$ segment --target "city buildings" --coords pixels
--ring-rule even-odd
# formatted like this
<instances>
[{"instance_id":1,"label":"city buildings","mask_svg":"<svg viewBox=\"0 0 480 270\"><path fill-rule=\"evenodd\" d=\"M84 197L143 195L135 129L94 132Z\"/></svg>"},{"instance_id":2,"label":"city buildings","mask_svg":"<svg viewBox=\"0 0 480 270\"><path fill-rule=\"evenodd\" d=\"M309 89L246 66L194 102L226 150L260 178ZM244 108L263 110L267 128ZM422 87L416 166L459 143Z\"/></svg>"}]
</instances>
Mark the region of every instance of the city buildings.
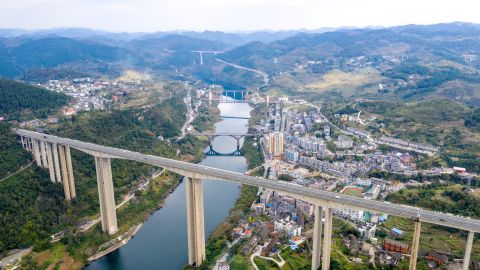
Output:
<instances>
[{"instance_id":1,"label":"city buildings","mask_svg":"<svg viewBox=\"0 0 480 270\"><path fill-rule=\"evenodd\" d=\"M268 138L268 142L270 155L277 158L282 156L282 155L284 151L284 136L283 132L274 132L269 134Z\"/></svg>"}]
</instances>

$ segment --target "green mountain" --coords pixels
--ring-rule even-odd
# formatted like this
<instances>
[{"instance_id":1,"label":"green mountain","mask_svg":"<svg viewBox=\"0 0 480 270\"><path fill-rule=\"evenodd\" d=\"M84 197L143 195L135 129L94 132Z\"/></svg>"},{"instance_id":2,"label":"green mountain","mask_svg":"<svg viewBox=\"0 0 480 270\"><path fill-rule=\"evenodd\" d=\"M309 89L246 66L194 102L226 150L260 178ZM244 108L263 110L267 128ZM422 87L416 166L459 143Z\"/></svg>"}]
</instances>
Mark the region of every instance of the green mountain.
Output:
<instances>
[{"instance_id":1,"label":"green mountain","mask_svg":"<svg viewBox=\"0 0 480 270\"><path fill-rule=\"evenodd\" d=\"M68 65L80 64L86 66L97 65L110 65L116 63L123 63L134 64L138 62L139 58L126 49L95 43L60 37L49 37L47 38L20 40L18 46L10 46L8 47L0 45L0 67L5 67L0 70L0 76L16 77L21 75L31 69L40 68L50 68Z\"/></svg>"},{"instance_id":2,"label":"green mountain","mask_svg":"<svg viewBox=\"0 0 480 270\"><path fill-rule=\"evenodd\" d=\"M148 53L152 54L162 53L165 51L172 51L185 50L189 51L200 50L212 50L212 51L225 49L227 47L224 43L180 35L174 34L158 38L142 38L134 40L128 43L127 47L137 50L143 53Z\"/></svg>"}]
</instances>

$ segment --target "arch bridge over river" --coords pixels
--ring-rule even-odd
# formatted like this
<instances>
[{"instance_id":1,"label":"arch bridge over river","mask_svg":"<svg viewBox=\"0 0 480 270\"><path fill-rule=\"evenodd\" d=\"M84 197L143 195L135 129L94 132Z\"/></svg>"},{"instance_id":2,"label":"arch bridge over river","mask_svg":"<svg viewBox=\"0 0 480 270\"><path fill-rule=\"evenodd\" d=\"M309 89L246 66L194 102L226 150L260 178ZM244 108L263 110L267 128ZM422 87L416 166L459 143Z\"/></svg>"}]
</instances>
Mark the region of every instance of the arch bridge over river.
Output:
<instances>
[{"instance_id":1,"label":"arch bridge over river","mask_svg":"<svg viewBox=\"0 0 480 270\"><path fill-rule=\"evenodd\" d=\"M192 135L197 136L203 136L208 137L209 146L209 150L204 154L207 156L243 156L243 153L241 151L241 142L242 138L247 137L256 137L256 138L261 135L260 134L254 133L192 133ZM214 149L213 142L216 137L230 137L236 140L236 148L233 152L227 153L225 153L219 152Z\"/></svg>"}]
</instances>

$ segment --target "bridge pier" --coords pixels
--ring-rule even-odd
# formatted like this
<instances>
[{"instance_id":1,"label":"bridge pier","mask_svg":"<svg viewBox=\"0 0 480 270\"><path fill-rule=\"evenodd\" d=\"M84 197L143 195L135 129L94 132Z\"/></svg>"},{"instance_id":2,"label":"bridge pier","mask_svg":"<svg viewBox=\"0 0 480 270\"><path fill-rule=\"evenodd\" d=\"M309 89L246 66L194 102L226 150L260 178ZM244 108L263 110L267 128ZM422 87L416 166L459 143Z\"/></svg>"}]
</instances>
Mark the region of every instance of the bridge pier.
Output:
<instances>
[{"instance_id":1,"label":"bridge pier","mask_svg":"<svg viewBox=\"0 0 480 270\"><path fill-rule=\"evenodd\" d=\"M25 141L23 136L20 136L22 147L22 148L27 149Z\"/></svg>"},{"instance_id":2,"label":"bridge pier","mask_svg":"<svg viewBox=\"0 0 480 270\"><path fill-rule=\"evenodd\" d=\"M42 166L43 168L47 168L48 165L47 160L46 150L46 146L44 141L39 141L40 150L41 154Z\"/></svg>"},{"instance_id":3,"label":"bridge pier","mask_svg":"<svg viewBox=\"0 0 480 270\"><path fill-rule=\"evenodd\" d=\"M71 198L76 198L76 191L74 181L73 169L72 164L71 157L70 146L66 145L68 146L65 146L65 150L66 160L68 175L70 190Z\"/></svg>"},{"instance_id":4,"label":"bridge pier","mask_svg":"<svg viewBox=\"0 0 480 270\"><path fill-rule=\"evenodd\" d=\"M323 248L323 253L322 270L330 270L331 252L332 235L333 231L333 209L329 207L325 209L325 222Z\"/></svg>"},{"instance_id":5,"label":"bridge pier","mask_svg":"<svg viewBox=\"0 0 480 270\"><path fill-rule=\"evenodd\" d=\"M60 183L62 182L61 172L60 167L60 163L58 153L58 145L55 143L50 146L52 146L53 158L55 170L56 177L56 181Z\"/></svg>"},{"instance_id":6,"label":"bridge pier","mask_svg":"<svg viewBox=\"0 0 480 270\"><path fill-rule=\"evenodd\" d=\"M421 222L417 220L416 222L415 220L415 225L413 237L411 252L410 262L409 266L409 270L416 270L417 259L418 257L419 243L421 231Z\"/></svg>"},{"instance_id":7,"label":"bridge pier","mask_svg":"<svg viewBox=\"0 0 480 270\"><path fill-rule=\"evenodd\" d=\"M40 150L39 141L35 139L33 141L33 155L34 153L36 163L38 167L40 167L42 166L40 154Z\"/></svg>"},{"instance_id":8,"label":"bridge pier","mask_svg":"<svg viewBox=\"0 0 480 270\"><path fill-rule=\"evenodd\" d=\"M70 147L68 146L58 145L59 153L60 157L61 175L63 182L65 197L66 200L68 201L76 197L75 185L74 184L73 171L71 161Z\"/></svg>"},{"instance_id":9,"label":"bridge pier","mask_svg":"<svg viewBox=\"0 0 480 270\"><path fill-rule=\"evenodd\" d=\"M95 156L96 171L97 177L97 182L99 197L100 210L102 229L103 232L106 232L111 235L118 231L116 211L116 207L115 203L111 167L111 158L106 158L99 156Z\"/></svg>"},{"instance_id":10,"label":"bridge pier","mask_svg":"<svg viewBox=\"0 0 480 270\"><path fill-rule=\"evenodd\" d=\"M33 139L32 138L28 138L29 144L29 150L32 151L33 151L34 147L33 149Z\"/></svg>"},{"instance_id":11,"label":"bridge pier","mask_svg":"<svg viewBox=\"0 0 480 270\"><path fill-rule=\"evenodd\" d=\"M473 243L474 237L474 232L470 231L469 233L468 231L468 236L467 238L464 256L462 269L464 270L468 270L470 265L470 260Z\"/></svg>"},{"instance_id":12,"label":"bridge pier","mask_svg":"<svg viewBox=\"0 0 480 270\"><path fill-rule=\"evenodd\" d=\"M311 269L313 270L317 270L319 268L320 264L321 257L322 241L322 207L315 205L315 213L313 236L312 241L313 239L312 261Z\"/></svg>"},{"instance_id":13,"label":"bridge pier","mask_svg":"<svg viewBox=\"0 0 480 270\"><path fill-rule=\"evenodd\" d=\"M204 218L203 191L202 181L200 179L185 177L186 181L187 217L188 248L188 264L199 267L206 258L205 249L205 241Z\"/></svg>"},{"instance_id":14,"label":"bridge pier","mask_svg":"<svg viewBox=\"0 0 480 270\"><path fill-rule=\"evenodd\" d=\"M56 181L55 176L54 164L53 160L52 147L50 143L46 143L47 157L49 172L50 179L53 183L54 182Z\"/></svg>"},{"instance_id":15,"label":"bridge pier","mask_svg":"<svg viewBox=\"0 0 480 270\"><path fill-rule=\"evenodd\" d=\"M71 200L70 191L70 187L69 185L66 161L65 152L64 146L60 145L58 145L60 158L61 172L62 176L65 199L65 200L69 201Z\"/></svg>"}]
</instances>

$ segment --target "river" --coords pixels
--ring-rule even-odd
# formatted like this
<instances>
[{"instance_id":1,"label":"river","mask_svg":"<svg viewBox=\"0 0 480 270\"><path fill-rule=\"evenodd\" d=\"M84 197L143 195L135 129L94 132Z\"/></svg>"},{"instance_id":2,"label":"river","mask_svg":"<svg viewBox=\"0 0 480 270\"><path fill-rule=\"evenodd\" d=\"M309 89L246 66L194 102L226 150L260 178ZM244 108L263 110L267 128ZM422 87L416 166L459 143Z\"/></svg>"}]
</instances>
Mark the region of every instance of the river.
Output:
<instances>
[{"instance_id":1,"label":"river","mask_svg":"<svg viewBox=\"0 0 480 270\"><path fill-rule=\"evenodd\" d=\"M167 198L163 207L155 212L143 225L137 234L126 245L102 258L91 263L86 269L93 270L116 269L116 270L127 269L131 270L136 269L148 270L169 269L180 269L188 263L187 246L186 209L185 182L182 182ZM218 224L222 223L237 199L240 191L238 184L227 182L205 180L204 185L204 196L205 224L206 236L210 234ZM208 156L200 164L238 172L246 172L247 166L244 157L218 157ZM241 133L247 132L248 119L224 119L215 125L216 132ZM230 116L249 117L251 107L246 103L220 103L219 108L222 115ZM233 152L236 148L236 141L230 137L218 137L213 141L214 149L219 152L226 153Z\"/></svg>"}]
</instances>

